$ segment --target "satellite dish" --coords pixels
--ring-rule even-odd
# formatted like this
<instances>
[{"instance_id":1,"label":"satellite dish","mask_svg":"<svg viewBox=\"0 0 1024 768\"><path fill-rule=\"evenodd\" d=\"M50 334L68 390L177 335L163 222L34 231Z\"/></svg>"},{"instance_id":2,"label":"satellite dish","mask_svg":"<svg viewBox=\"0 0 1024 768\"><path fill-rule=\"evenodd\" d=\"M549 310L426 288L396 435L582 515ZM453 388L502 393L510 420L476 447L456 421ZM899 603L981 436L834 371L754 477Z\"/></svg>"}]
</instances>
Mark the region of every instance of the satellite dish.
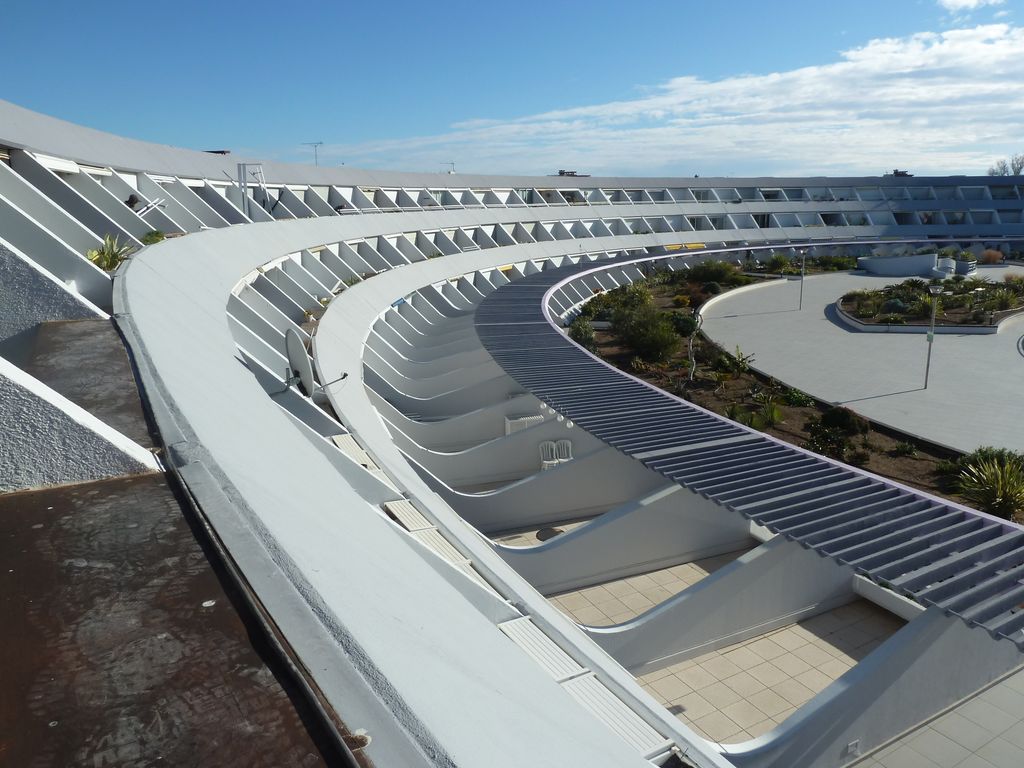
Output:
<instances>
[{"instance_id":1,"label":"satellite dish","mask_svg":"<svg viewBox=\"0 0 1024 768\"><path fill-rule=\"evenodd\" d=\"M285 335L286 351L289 368L289 378L298 377L301 386L306 395L311 397L315 390L315 386L311 362L306 350L304 341L294 329L288 328Z\"/></svg>"}]
</instances>

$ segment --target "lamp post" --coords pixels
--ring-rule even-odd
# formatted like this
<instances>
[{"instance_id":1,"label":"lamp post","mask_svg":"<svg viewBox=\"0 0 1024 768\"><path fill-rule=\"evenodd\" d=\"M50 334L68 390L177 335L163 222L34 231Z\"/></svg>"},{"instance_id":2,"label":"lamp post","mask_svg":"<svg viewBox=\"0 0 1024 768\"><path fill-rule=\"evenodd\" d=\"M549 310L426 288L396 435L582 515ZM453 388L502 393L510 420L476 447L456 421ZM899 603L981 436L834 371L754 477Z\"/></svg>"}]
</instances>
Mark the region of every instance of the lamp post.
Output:
<instances>
[{"instance_id":1,"label":"lamp post","mask_svg":"<svg viewBox=\"0 0 1024 768\"><path fill-rule=\"evenodd\" d=\"M935 329L935 320L939 294L942 292L942 285L930 285L928 289L931 296L931 315L929 331L927 339L928 344L924 385L924 389L928 388L931 355Z\"/></svg>"},{"instance_id":2,"label":"lamp post","mask_svg":"<svg viewBox=\"0 0 1024 768\"><path fill-rule=\"evenodd\" d=\"M805 268L806 254L807 248L800 248L801 263L800 286L798 311L802 310L803 294L804 286Z\"/></svg>"}]
</instances>

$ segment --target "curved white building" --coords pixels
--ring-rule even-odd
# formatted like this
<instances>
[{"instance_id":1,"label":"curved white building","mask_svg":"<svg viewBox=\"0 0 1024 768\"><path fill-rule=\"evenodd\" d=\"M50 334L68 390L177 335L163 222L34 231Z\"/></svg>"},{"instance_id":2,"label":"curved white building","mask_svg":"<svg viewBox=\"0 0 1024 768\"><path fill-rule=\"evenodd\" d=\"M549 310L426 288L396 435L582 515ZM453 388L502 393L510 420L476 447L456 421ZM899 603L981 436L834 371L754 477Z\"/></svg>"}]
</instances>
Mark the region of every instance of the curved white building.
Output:
<instances>
[{"instance_id":1,"label":"curved white building","mask_svg":"<svg viewBox=\"0 0 1024 768\"><path fill-rule=\"evenodd\" d=\"M1024 662L1024 532L1019 527L779 443L615 372L566 340L558 328L593 292L630 282L649 261L684 269L690 250L841 247L861 255L881 241L893 247L957 243L1017 251L1024 240L1024 177L673 179L429 175L271 164L148 144L93 131L0 102L0 385L13 396L0 402L0 485L5 491L111 476L152 459L127 436L79 412L20 369L26 335L41 321L111 315L123 335L163 443L162 466L179 476L325 707L351 731L367 731L363 754L379 766L822 766L867 765L937 764L1013 765L1018 712L1002 729L974 714L986 705L1009 711L1024 692L1014 673ZM84 258L109 235L140 249L111 276ZM76 435L63 451L37 438L68 421ZM141 247L151 230L179 236ZM26 397L39 407L14 409Z\"/></svg>"}]
</instances>

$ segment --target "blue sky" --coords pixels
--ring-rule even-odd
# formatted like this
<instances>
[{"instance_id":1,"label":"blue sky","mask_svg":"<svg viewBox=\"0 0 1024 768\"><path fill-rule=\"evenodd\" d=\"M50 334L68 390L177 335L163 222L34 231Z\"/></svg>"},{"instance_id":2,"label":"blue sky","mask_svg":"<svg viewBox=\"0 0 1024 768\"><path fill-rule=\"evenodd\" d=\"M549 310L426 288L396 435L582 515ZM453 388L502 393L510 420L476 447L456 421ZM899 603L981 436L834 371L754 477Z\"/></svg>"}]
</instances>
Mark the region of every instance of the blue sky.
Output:
<instances>
[{"instance_id":1,"label":"blue sky","mask_svg":"<svg viewBox=\"0 0 1024 768\"><path fill-rule=\"evenodd\" d=\"M141 3L8 0L5 6L5 58L10 68L0 97L37 111L135 138L202 149L222 148L263 159L311 161L310 141L323 141L321 163L435 172L448 160L465 172L549 173L564 167L592 173L702 175L879 173L896 166L922 173L979 173L998 157L1024 149L1024 29L1017 27L1023 0L860 0L852 5L824 0L775 0L605 2L601 0L390 2L197 2Z\"/></svg>"}]
</instances>

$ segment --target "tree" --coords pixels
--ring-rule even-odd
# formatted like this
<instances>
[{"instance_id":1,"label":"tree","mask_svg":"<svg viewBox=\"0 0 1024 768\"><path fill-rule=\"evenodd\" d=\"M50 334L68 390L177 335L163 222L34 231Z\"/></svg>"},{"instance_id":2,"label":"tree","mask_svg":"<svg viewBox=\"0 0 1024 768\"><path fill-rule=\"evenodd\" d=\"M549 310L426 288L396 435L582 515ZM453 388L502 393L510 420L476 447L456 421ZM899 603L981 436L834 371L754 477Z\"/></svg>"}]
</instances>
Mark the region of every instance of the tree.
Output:
<instances>
[{"instance_id":1,"label":"tree","mask_svg":"<svg viewBox=\"0 0 1024 768\"><path fill-rule=\"evenodd\" d=\"M988 175L993 176L1018 176L1024 174L1024 153L1019 153L1011 156L1007 159L1001 159L988 169Z\"/></svg>"}]
</instances>

